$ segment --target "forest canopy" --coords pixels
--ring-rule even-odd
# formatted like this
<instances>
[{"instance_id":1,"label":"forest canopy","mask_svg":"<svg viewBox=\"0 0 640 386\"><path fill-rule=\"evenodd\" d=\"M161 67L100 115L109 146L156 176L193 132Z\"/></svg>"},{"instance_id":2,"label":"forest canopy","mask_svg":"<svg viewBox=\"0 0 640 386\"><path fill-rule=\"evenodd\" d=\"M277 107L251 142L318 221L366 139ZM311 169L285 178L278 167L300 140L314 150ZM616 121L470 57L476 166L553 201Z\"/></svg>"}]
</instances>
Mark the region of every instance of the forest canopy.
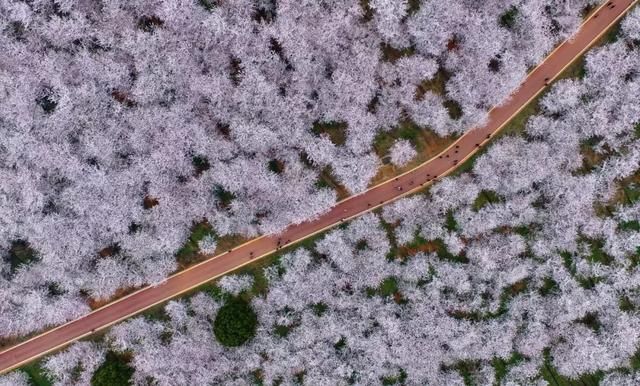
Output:
<instances>
[{"instance_id":1,"label":"forest canopy","mask_svg":"<svg viewBox=\"0 0 640 386\"><path fill-rule=\"evenodd\" d=\"M37 0L0 3L0 231L0 337L16 338L89 312L92 302L162 279L196 260L199 252L214 253L233 236L240 240L274 232L323 212L341 196L365 190L382 167L411 165L420 155L422 133L452 138L482 122L491 106L501 103L543 56L573 32L596 2L587 0L333 1L69 1ZM640 383L640 80L640 11L636 8L580 61L463 168L423 191L346 223L267 260L111 328L104 337L77 343L38 362L38 370L55 384L269 384L633 385ZM0 378L0 386L33 383L32 372L19 370Z\"/></svg>"}]
</instances>

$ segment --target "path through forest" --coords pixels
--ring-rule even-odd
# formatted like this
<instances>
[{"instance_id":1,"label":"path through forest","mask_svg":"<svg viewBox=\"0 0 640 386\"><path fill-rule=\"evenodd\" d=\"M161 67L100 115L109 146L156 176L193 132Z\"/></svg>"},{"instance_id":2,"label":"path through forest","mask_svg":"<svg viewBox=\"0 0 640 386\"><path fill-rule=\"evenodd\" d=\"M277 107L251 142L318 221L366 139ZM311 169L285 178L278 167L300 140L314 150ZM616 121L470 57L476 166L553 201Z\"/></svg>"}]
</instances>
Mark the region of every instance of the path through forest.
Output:
<instances>
[{"instance_id":1,"label":"path through forest","mask_svg":"<svg viewBox=\"0 0 640 386\"><path fill-rule=\"evenodd\" d=\"M260 237L219 255L213 256L203 262L178 273L155 285L144 288L104 306L82 317L45 332L0 353L0 373L4 373L75 341L188 291L202 284L252 262L279 249L326 230L343 222L417 191L450 173L484 146L494 134L502 128L569 66L576 60L639 0L612 0L604 3L586 20L572 37L559 46L531 72L520 86L503 104L492 109L484 126L470 130L436 157L393 179L371 188L363 193L346 199L338 203L327 212L313 220L290 226L278 235Z\"/></svg>"}]
</instances>

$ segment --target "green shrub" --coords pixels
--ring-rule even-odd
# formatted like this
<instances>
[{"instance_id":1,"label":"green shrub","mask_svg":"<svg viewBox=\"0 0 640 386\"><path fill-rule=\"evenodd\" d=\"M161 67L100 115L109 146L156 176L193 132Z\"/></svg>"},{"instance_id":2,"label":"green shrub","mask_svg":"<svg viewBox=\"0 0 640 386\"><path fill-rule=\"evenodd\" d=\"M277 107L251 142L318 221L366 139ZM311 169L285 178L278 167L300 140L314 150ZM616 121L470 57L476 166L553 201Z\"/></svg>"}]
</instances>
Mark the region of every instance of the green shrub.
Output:
<instances>
[{"instance_id":1,"label":"green shrub","mask_svg":"<svg viewBox=\"0 0 640 386\"><path fill-rule=\"evenodd\" d=\"M336 146L341 146L345 144L346 140L348 125L345 121L318 121L313 122L312 133L318 136L325 133Z\"/></svg>"},{"instance_id":2,"label":"green shrub","mask_svg":"<svg viewBox=\"0 0 640 386\"><path fill-rule=\"evenodd\" d=\"M448 231L453 232L459 230L459 227L452 210L449 210L446 214L445 222L444 226Z\"/></svg>"},{"instance_id":3,"label":"green shrub","mask_svg":"<svg viewBox=\"0 0 640 386\"><path fill-rule=\"evenodd\" d=\"M539 292L541 296L548 296L548 295L556 293L559 289L559 287L557 283L553 278L549 277L545 277L543 280L542 286L539 288Z\"/></svg>"},{"instance_id":4,"label":"green shrub","mask_svg":"<svg viewBox=\"0 0 640 386\"><path fill-rule=\"evenodd\" d=\"M277 159L273 159L268 162L268 169L273 172L277 174L282 174L284 170L284 166L285 166L283 161Z\"/></svg>"},{"instance_id":5,"label":"green shrub","mask_svg":"<svg viewBox=\"0 0 640 386\"><path fill-rule=\"evenodd\" d=\"M194 168L196 177L197 176L199 176L206 171L210 169L211 165L207 158L204 156L197 155L192 158L192 164Z\"/></svg>"},{"instance_id":6,"label":"green shrub","mask_svg":"<svg viewBox=\"0 0 640 386\"><path fill-rule=\"evenodd\" d=\"M512 29L515 25L517 17L519 12L517 8L514 6L512 6L500 16L499 21L500 26L507 29Z\"/></svg>"},{"instance_id":7,"label":"green shrub","mask_svg":"<svg viewBox=\"0 0 640 386\"><path fill-rule=\"evenodd\" d=\"M278 337L283 338L287 337L293 328L291 326L281 325L276 325L274 328L274 332Z\"/></svg>"},{"instance_id":8,"label":"green shrub","mask_svg":"<svg viewBox=\"0 0 640 386\"><path fill-rule=\"evenodd\" d=\"M227 190L221 185L215 185L213 191L214 195L217 199L220 207L225 209L229 207L231 203L236 197L234 193Z\"/></svg>"},{"instance_id":9,"label":"green shrub","mask_svg":"<svg viewBox=\"0 0 640 386\"><path fill-rule=\"evenodd\" d=\"M446 108L449 115L452 120L458 120L462 117L463 113L463 111L462 107L457 101L450 99L443 101L443 106Z\"/></svg>"},{"instance_id":10,"label":"green shrub","mask_svg":"<svg viewBox=\"0 0 640 386\"><path fill-rule=\"evenodd\" d=\"M32 386L53 386L53 382L47 374L46 370L43 369L41 360L36 362L30 363L21 367L20 370L27 374L29 383Z\"/></svg>"},{"instance_id":11,"label":"green shrub","mask_svg":"<svg viewBox=\"0 0 640 386\"><path fill-rule=\"evenodd\" d=\"M241 345L253 338L255 334L258 321L255 313L250 304L238 297L234 297L227 300L226 304L218 311L213 325L214 333L217 339L223 346L230 347L236 347Z\"/></svg>"},{"instance_id":12,"label":"green shrub","mask_svg":"<svg viewBox=\"0 0 640 386\"><path fill-rule=\"evenodd\" d=\"M91 386L129 386L131 378L134 372L133 368L129 366L127 358L123 355L111 351L107 353L105 360L96 371L91 378Z\"/></svg>"},{"instance_id":13,"label":"green shrub","mask_svg":"<svg viewBox=\"0 0 640 386\"><path fill-rule=\"evenodd\" d=\"M397 279L394 277L389 277L385 279L382 282L379 287L379 291L380 295L384 297L391 296L397 292L398 290L398 286Z\"/></svg>"},{"instance_id":14,"label":"green shrub","mask_svg":"<svg viewBox=\"0 0 640 386\"><path fill-rule=\"evenodd\" d=\"M328 307L325 303L319 302L321 303L316 303L311 306L312 309L314 314L319 317L321 316L327 311Z\"/></svg>"},{"instance_id":15,"label":"green shrub","mask_svg":"<svg viewBox=\"0 0 640 386\"><path fill-rule=\"evenodd\" d=\"M206 10L209 11L211 11L218 6L218 2L215 0L198 0L197 3Z\"/></svg>"},{"instance_id":16,"label":"green shrub","mask_svg":"<svg viewBox=\"0 0 640 386\"><path fill-rule=\"evenodd\" d=\"M6 259L9 262L12 275L20 267L31 263L40 260L36 252L30 245L28 241L20 239L12 241Z\"/></svg>"},{"instance_id":17,"label":"green shrub","mask_svg":"<svg viewBox=\"0 0 640 386\"><path fill-rule=\"evenodd\" d=\"M478 195L473 203L472 208L474 211L478 211L484 207L490 204L495 204L505 201L502 197L495 192L490 190L482 190Z\"/></svg>"}]
</instances>

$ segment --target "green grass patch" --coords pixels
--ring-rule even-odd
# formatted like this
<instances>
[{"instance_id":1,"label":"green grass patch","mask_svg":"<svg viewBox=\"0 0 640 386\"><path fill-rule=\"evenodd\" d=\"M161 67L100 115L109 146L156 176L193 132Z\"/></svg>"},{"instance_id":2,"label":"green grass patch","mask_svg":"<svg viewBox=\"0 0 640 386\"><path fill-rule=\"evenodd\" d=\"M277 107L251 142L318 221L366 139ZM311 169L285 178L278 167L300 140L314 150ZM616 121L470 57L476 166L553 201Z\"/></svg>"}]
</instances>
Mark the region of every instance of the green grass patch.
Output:
<instances>
[{"instance_id":1,"label":"green grass patch","mask_svg":"<svg viewBox=\"0 0 640 386\"><path fill-rule=\"evenodd\" d=\"M325 313L328 309L328 307L325 303L319 302L321 303L315 303L311 305L312 312L317 316L320 317L325 314Z\"/></svg>"},{"instance_id":2,"label":"green grass patch","mask_svg":"<svg viewBox=\"0 0 640 386\"><path fill-rule=\"evenodd\" d=\"M170 316L166 313L164 304L160 304L153 307L149 309L144 311L141 315L146 319L152 321L157 321L166 322L170 320Z\"/></svg>"},{"instance_id":3,"label":"green grass patch","mask_svg":"<svg viewBox=\"0 0 640 386\"><path fill-rule=\"evenodd\" d=\"M177 251L176 256L177 262L183 267L188 266L200 261L199 252L200 252L198 243L207 236L217 238L217 236L211 225L206 220L193 225L191 229L191 233L188 239L182 247Z\"/></svg>"},{"instance_id":4,"label":"green grass patch","mask_svg":"<svg viewBox=\"0 0 640 386\"><path fill-rule=\"evenodd\" d=\"M602 281L602 277L597 277L591 276L587 277L581 276L577 276L576 279L581 286L586 289L593 289L598 283Z\"/></svg>"},{"instance_id":5,"label":"green grass patch","mask_svg":"<svg viewBox=\"0 0 640 386\"><path fill-rule=\"evenodd\" d=\"M440 67L436 73L433 78L426 80L422 81L416 89L414 96L416 100L422 100L427 92L431 92L437 95L444 97L446 94L446 85L447 81L451 78L452 74L442 67Z\"/></svg>"},{"instance_id":6,"label":"green grass patch","mask_svg":"<svg viewBox=\"0 0 640 386\"><path fill-rule=\"evenodd\" d=\"M110 350L106 355L105 361L100 365L91 378L91 386L128 386L134 373L134 369L129 365L130 359L130 355L118 353Z\"/></svg>"},{"instance_id":7,"label":"green grass patch","mask_svg":"<svg viewBox=\"0 0 640 386\"><path fill-rule=\"evenodd\" d=\"M268 169L272 172L276 174L282 174L284 170L285 164L284 166L284 162L277 159L273 159L268 162Z\"/></svg>"},{"instance_id":8,"label":"green grass patch","mask_svg":"<svg viewBox=\"0 0 640 386\"><path fill-rule=\"evenodd\" d=\"M368 248L368 244L366 239L361 239L356 243L355 248L356 251L362 251L367 249Z\"/></svg>"},{"instance_id":9,"label":"green grass patch","mask_svg":"<svg viewBox=\"0 0 640 386\"><path fill-rule=\"evenodd\" d=\"M11 241L9 249L4 259L4 260L9 262L11 274L14 274L20 267L25 266L38 261L39 257L36 251L33 249L28 241L22 239L18 239Z\"/></svg>"},{"instance_id":10,"label":"green grass patch","mask_svg":"<svg viewBox=\"0 0 640 386\"><path fill-rule=\"evenodd\" d=\"M632 312L636 310L636 306L635 305L628 296L624 295L621 295L619 299L619 308L621 311L628 312Z\"/></svg>"},{"instance_id":11,"label":"green grass patch","mask_svg":"<svg viewBox=\"0 0 640 386\"><path fill-rule=\"evenodd\" d=\"M575 262L574 261L573 256L570 252L566 251L562 251L558 253L562 259L563 263L563 265L572 276L575 276L577 271L576 270Z\"/></svg>"},{"instance_id":12,"label":"green grass patch","mask_svg":"<svg viewBox=\"0 0 640 386\"><path fill-rule=\"evenodd\" d=\"M384 279L380 285L378 289L379 294L384 297L391 296L399 291L397 279L394 277L389 277L385 279Z\"/></svg>"},{"instance_id":13,"label":"green grass patch","mask_svg":"<svg viewBox=\"0 0 640 386\"><path fill-rule=\"evenodd\" d=\"M632 370L636 371L640 370L640 350L639 348L631 358L630 360L631 368Z\"/></svg>"},{"instance_id":14,"label":"green grass patch","mask_svg":"<svg viewBox=\"0 0 640 386\"><path fill-rule=\"evenodd\" d=\"M513 228L513 232L521 236L526 239L530 239L532 236L533 230L532 232L531 226L522 225L517 227Z\"/></svg>"},{"instance_id":15,"label":"green grass patch","mask_svg":"<svg viewBox=\"0 0 640 386\"><path fill-rule=\"evenodd\" d=\"M565 251L558 252L561 257L564 266L570 274L583 288L588 289L593 289L597 285L603 279L599 277L585 277L577 274L576 265L574 260L575 256L569 252Z\"/></svg>"},{"instance_id":16,"label":"green grass patch","mask_svg":"<svg viewBox=\"0 0 640 386\"><path fill-rule=\"evenodd\" d=\"M541 286L538 292L539 292L541 296L548 296L557 293L559 289L558 283L552 278L550 277L545 277Z\"/></svg>"},{"instance_id":17,"label":"green grass patch","mask_svg":"<svg viewBox=\"0 0 640 386\"><path fill-rule=\"evenodd\" d=\"M501 293L497 310L488 312L474 311L453 310L448 312L451 317L462 320L466 320L474 322L484 321L498 318L506 314L508 310L508 304L514 297L527 291L529 282L528 279L523 279L505 288Z\"/></svg>"},{"instance_id":18,"label":"green grass patch","mask_svg":"<svg viewBox=\"0 0 640 386\"><path fill-rule=\"evenodd\" d=\"M197 3L206 10L208 11L212 11L214 8L218 6L218 1L216 0L197 0Z\"/></svg>"},{"instance_id":19,"label":"green grass patch","mask_svg":"<svg viewBox=\"0 0 640 386\"><path fill-rule=\"evenodd\" d=\"M549 349L546 349L543 354L544 360L540 373L542 378L551 386L598 386L604 376L604 373L600 371L592 374L586 374L582 375L576 379L572 379L562 375L556 370L552 364L552 357Z\"/></svg>"},{"instance_id":20,"label":"green grass patch","mask_svg":"<svg viewBox=\"0 0 640 386\"><path fill-rule=\"evenodd\" d=\"M404 369L400 369L398 373L400 374L387 376L382 378L381 381L383 386L400 385L404 385L406 381L407 377L407 373Z\"/></svg>"},{"instance_id":21,"label":"green grass patch","mask_svg":"<svg viewBox=\"0 0 640 386\"><path fill-rule=\"evenodd\" d=\"M448 250L443 240L441 239L437 239L432 241L436 247L436 254L440 259L452 262L458 263L465 264L469 262L468 258L465 255L463 251L460 255L455 255Z\"/></svg>"},{"instance_id":22,"label":"green grass patch","mask_svg":"<svg viewBox=\"0 0 640 386\"><path fill-rule=\"evenodd\" d=\"M570 78L582 80L586 77L587 73L586 66L586 61L584 56L582 56L573 63L556 81L561 79Z\"/></svg>"},{"instance_id":23,"label":"green grass patch","mask_svg":"<svg viewBox=\"0 0 640 386\"><path fill-rule=\"evenodd\" d=\"M389 154L389 150L397 140L404 139L411 142L418 152L421 150L422 145L419 139L422 131L427 129L422 128L410 120L401 120L399 124L388 131L382 131L377 134L374 140L373 147L379 157L384 157Z\"/></svg>"},{"instance_id":24,"label":"green grass patch","mask_svg":"<svg viewBox=\"0 0 640 386\"><path fill-rule=\"evenodd\" d=\"M414 239L410 242L408 243L403 246L409 249L418 249L428 243L428 242L425 238L420 235L420 231L418 230L417 230L414 235Z\"/></svg>"},{"instance_id":25,"label":"green grass patch","mask_svg":"<svg viewBox=\"0 0 640 386\"><path fill-rule=\"evenodd\" d=\"M494 385L496 386L501 385L508 372L510 368L518 364L524 360L524 358L520 353L515 352L508 358L506 360L502 358L496 357L491 361L491 364L494 369L495 373L495 378Z\"/></svg>"},{"instance_id":26,"label":"green grass patch","mask_svg":"<svg viewBox=\"0 0 640 386\"><path fill-rule=\"evenodd\" d=\"M443 105L446 109L450 118L456 121L460 119L463 115L463 110L460 104L456 101L451 99L448 99L443 102Z\"/></svg>"},{"instance_id":27,"label":"green grass patch","mask_svg":"<svg viewBox=\"0 0 640 386\"><path fill-rule=\"evenodd\" d=\"M590 312L585 314L582 318L576 319L575 322L578 323L582 324L593 330L593 331L597 333L601 328L601 324L598 317L597 313L593 312Z\"/></svg>"},{"instance_id":28,"label":"green grass patch","mask_svg":"<svg viewBox=\"0 0 640 386\"><path fill-rule=\"evenodd\" d=\"M224 292L221 288L216 285L211 283L207 283L207 284L203 286L200 290L200 291L205 293L209 296L215 300L222 302L226 302L229 298L231 296Z\"/></svg>"},{"instance_id":29,"label":"green grass patch","mask_svg":"<svg viewBox=\"0 0 640 386\"><path fill-rule=\"evenodd\" d=\"M433 131L428 128L418 126L415 122L405 119L399 122L397 126L388 131L379 131L373 142L373 147L378 157L383 158L385 162L390 162L385 158L389 155L389 151L395 142L402 139L412 142L411 143L418 153L424 152L425 147L430 147L435 144L436 138L440 138Z\"/></svg>"},{"instance_id":30,"label":"green grass patch","mask_svg":"<svg viewBox=\"0 0 640 386\"><path fill-rule=\"evenodd\" d=\"M231 203L236 197L234 193L227 190L221 185L215 185L213 191L214 196L218 201L218 206L222 209L227 209Z\"/></svg>"},{"instance_id":31,"label":"green grass patch","mask_svg":"<svg viewBox=\"0 0 640 386\"><path fill-rule=\"evenodd\" d=\"M419 231L417 231L412 241L399 247L398 250L394 256L394 258L399 258L403 260L420 252L429 253L435 253L437 257L443 260L458 263L468 263L468 260L463 251L460 255L455 255L448 250L443 240L441 239L427 240L420 236Z\"/></svg>"},{"instance_id":32,"label":"green grass patch","mask_svg":"<svg viewBox=\"0 0 640 386\"><path fill-rule=\"evenodd\" d=\"M603 240L597 239L588 239L587 241L589 245L590 253L587 257L587 260L592 263L600 263L604 265L610 265L614 259L603 251L604 244Z\"/></svg>"},{"instance_id":33,"label":"green grass patch","mask_svg":"<svg viewBox=\"0 0 640 386\"><path fill-rule=\"evenodd\" d=\"M481 365L480 361L470 360L464 360L458 362L449 368L458 372L463 379L465 386L475 386L474 375L478 373Z\"/></svg>"},{"instance_id":34,"label":"green grass patch","mask_svg":"<svg viewBox=\"0 0 640 386\"><path fill-rule=\"evenodd\" d=\"M21 367L20 370L27 374L29 381L30 385L35 386L53 386L53 382L47 375L45 370L42 366L44 361L40 360L35 362L30 363Z\"/></svg>"},{"instance_id":35,"label":"green grass patch","mask_svg":"<svg viewBox=\"0 0 640 386\"><path fill-rule=\"evenodd\" d=\"M312 133L318 136L323 135L327 135L331 141L337 146L341 146L345 144L347 132L348 124L342 121L314 121L312 128Z\"/></svg>"},{"instance_id":36,"label":"green grass patch","mask_svg":"<svg viewBox=\"0 0 640 386\"><path fill-rule=\"evenodd\" d=\"M383 42L380 44L380 48L382 56L382 60L386 62L394 63L401 58L405 57L409 57L415 54L415 47L413 46L406 47L400 48L396 48L389 44Z\"/></svg>"},{"instance_id":37,"label":"green grass patch","mask_svg":"<svg viewBox=\"0 0 640 386\"><path fill-rule=\"evenodd\" d=\"M609 29L604 38L604 43L606 44L610 44L614 43L618 41L621 35L621 23L617 22L619 23L616 23Z\"/></svg>"},{"instance_id":38,"label":"green grass patch","mask_svg":"<svg viewBox=\"0 0 640 386\"><path fill-rule=\"evenodd\" d=\"M640 266L640 247L639 245L636 249L635 253L634 253L627 257L630 261L630 266L631 270L632 268Z\"/></svg>"},{"instance_id":39,"label":"green grass patch","mask_svg":"<svg viewBox=\"0 0 640 386\"><path fill-rule=\"evenodd\" d=\"M393 260L396 258L398 251L398 246L397 239L395 233L394 226L383 219L381 215L381 209L377 209L373 212L378 216L381 226L385 231L388 239L390 243L390 250L386 256L388 260Z\"/></svg>"},{"instance_id":40,"label":"green grass patch","mask_svg":"<svg viewBox=\"0 0 640 386\"><path fill-rule=\"evenodd\" d=\"M478 195L474 201L472 205L472 209L477 212L484 207L490 204L496 204L504 201L504 199L495 192L490 190L482 190Z\"/></svg>"},{"instance_id":41,"label":"green grass patch","mask_svg":"<svg viewBox=\"0 0 640 386\"><path fill-rule=\"evenodd\" d=\"M52 88L46 86L41 93L42 95L36 99L36 103L41 107L46 114L52 114L55 110L58 104L55 92Z\"/></svg>"},{"instance_id":42,"label":"green grass patch","mask_svg":"<svg viewBox=\"0 0 640 386\"><path fill-rule=\"evenodd\" d=\"M525 278L514 283L504 289L500 297L500 304L499 309L495 312L490 314L489 317L493 318L504 315L507 310L508 303L515 297L526 292L529 287L529 280Z\"/></svg>"},{"instance_id":43,"label":"green grass patch","mask_svg":"<svg viewBox=\"0 0 640 386\"><path fill-rule=\"evenodd\" d=\"M338 199L343 199L349 196L349 192L340 184L334 176L330 165L328 165L321 170L315 183L315 187L318 189L328 188L336 191Z\"/></svg>"},{"instance_id":44,"label":"green grass patch","mask_svg":"<svg viewBox=\"0 0 640 386\"><path fill-rule=\"evenodd\" d=\"M264 269L255 269L249 273L253 275L254 279L253 285L250 291L245 294L240 294L249 297L265 295L268 291L269 282L264 273ZM273 263L278 265L281 270L281 274L284 274L284 269L280 265L279 260Z\"/></svg>"},{"instance_id":45,"label":"green grass patch","mask_svg":"<svg viewBox=\"0 0 640 386\"><path fill-rule=\"evenodd\" d=\"M617 152L613 150L606 144L598 151L596 151L595 147L602 139L602 137L594 136L585 141L580 144L580 153L582 156L582 166L575 172L579 175L585 175L591 173L597 169L601 164L612 156L617 154Z\"/></svg>"},{"instance_id":46,"label":"green grass patch","mask_svg":"<svg viewBox=\"0 0 640 386\"><path fill-rule=\"evenodd\" d=\"M338 351L340 351L347 347L347 343L346 339L343 335L334 345L334 348Z\"/></svg>"},{"instance_id":47,"label":"green grass patch","mask_svg":"<svg viewBox=\"0 0 640 386\"><path fill-rule=\"evenodd\" d=\"M499 16L498 24L502 27L507 29L512 30L515 26L519 13L518 9L514 6L512 6L504 12Z\"/></svg>"},{"instance_id":48,"label":"green grass patch","mask_svg":"<svg viewBox=\"0 0 640 386\"><path fill-rule=\"evenodd\" d=\"M372 20L373 19L374 11L371 7L369 3L369 0L359 0L359 3L363 13L362 14L362 21L364 22L368 22Z\"/></svg>"},{"instance_id":49,"label":"green grass patch","mask_svg":"<svg viewBox=\"0 0 640 386\"><path fill-rule=\"evenodd\" d=\"M395 302L399 304L405 304L406 300L403 299L398 287L398 283L397 278L393 277L388 277L383 280L377 288L367 288L365 291L368 297L379 296L385 298L392 297Z\"/></svg>"},{"instance_id":50,"label":"green grass patch","mask_svg":"<svg viewBox=\"0 0 640 386\"><path fill-rule=\"evenodd\" d=\"M462 163L458 164L457 168L452 171L449 175L453 177L461 175L467 173L472 172L475 162L477 159L486 153L488 146L481 149Z\"/></svg>"},{"instance_id":51,"label":"green grass patch","mask_svg":"<svg viewBox=\"0 0 640 386\"><path fill-rule=\"evenodd\" d=\"M494 140L503 136L509 135L514 136L520 136L524 134L526 129L526 125L529 119L534 116L540 114L541 110L540 105L540 101L547 92L548 89L541 93L541 94L528 104L520 111L505 125L502 128L498 134L493 136Z\"/></svg>"},{"instance_id":52,"label":"green grass patch","mask_svg":"<svg viewBox=\"0 0 640 386\"><path fill-rule=\"evenodd\" d=\"M332 187L328 181L327 180L327 179L320 176L316 181L314 185L317 189L323 189L327 188L331 189Z\"/></svg>"},{"instance_id":53,"label":"green grass patch","mask_svg":"<svg viewBox=\"0 0 640 386\"><path fill-rule=\"evenodd\" d=\"M640 184L636 183L632 183L622 187L623 191L626 205L633 205L640 200Z\"/></svg>"},{"instance_id":54,"label":"green grass patch","mask_svg":"<svg viewBox=\"0 0 640 386\"><path fill-rule=\"evenodd\" d=\"M455 218L453 210L449 210L446 214L444 228L451 232L453 232L459 230L459 226Z\"/></svg>"},{"instance_id":55,"label":"green grass patch","mask_svg":"<svg viewBox=\"0 0 640 386\"><path fill-rule=\"evenodd\" d=\"M421 4L421 0L408 0L408 7L407 11L408 15L412 15L416 13L420 8Z\"/></svg>"},{"instance_id":56,"label":"green grass patch","mask_svg":"<svg viewBox=\"0 0 640 386\"><path fill-rule=\"evenodd\" d=\"M640 201L640 169L632 175L618 181L617 180L616 192L610 198L603 202L598 202L594 204L594 209L598 216L605 218L608 217L612 217L617 210L617 206L630 206Z\"/></svg>"},{"instance_id":57,"label":"green grass patch","mask_svg":"<svg viewBox=\"0 0 640 386\"><path fill-rule=\"evenodd\" d=\"M291 326L281 325L276 325L274 328L274 334L281 338L284 338L288 336L292 329L292 327Z\"/></svg>"},{"instance_id":58,"label":"green grass patch","mask_svg":"<svg viewBox=\"0 0 640 386\"><path fill-rule=\"evenodd\" d=\"M205 156L199 155L198 156L194 156L192 159L192 164L194 168L194 172L195 176L199 176L206 171L210 169L211 166L208 160Z\"/></svg>"},{"instance_id":59,"label":"green grass patch","mask_svg":"<svg viewBox=\"0 0 640 386\"><path fill-rule=\"evenodd\" d=\"M383 163L371 183L373 185L396 177L402 170L406 170L428 160L438 154L452 143L456 139L457 135L451 135L443 137L439 135L429 128L420 126L409 119L402 119L398 124L387 130L379 130L374 140L373 146L376 153ZM417 153L410 163L401 167L397 167L391 164L390 149L398 140L406 140L410 142L415 149Z\"/></svg>"}]
</instances>

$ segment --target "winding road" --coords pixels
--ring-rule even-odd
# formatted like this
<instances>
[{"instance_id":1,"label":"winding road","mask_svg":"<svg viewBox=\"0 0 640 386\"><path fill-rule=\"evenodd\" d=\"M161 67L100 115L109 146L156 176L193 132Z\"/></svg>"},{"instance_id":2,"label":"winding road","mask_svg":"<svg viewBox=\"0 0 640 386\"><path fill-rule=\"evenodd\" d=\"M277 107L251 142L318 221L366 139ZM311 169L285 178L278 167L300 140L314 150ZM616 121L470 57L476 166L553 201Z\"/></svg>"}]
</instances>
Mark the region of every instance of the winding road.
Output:
<instances>
[{"instance_id":1,"label":"winding road","mask_svg":"<svg viewBox=\"0 0 640 386\"><path fill-rule=\"evenodd\" d=\"M190 290L202 284L269 254L282 247L290 245L402 197L415 192L448 174L479 150L497 132L503 127L570 65L576 60L639 0L612 0L602 4L581 26L571 38L560 45L537 66L503 104L492 109L484 126L471 129L439 155L402 175L373 187L367 191L339 202L327 212L313 220L289 227L278 235L260 237L222 254L213 256L201 263L177 273L158 284L146 287L93 311L86 315L43 333L0 353L0 374L7 372L77 340Z\"/></svg>"}]
</instances>

